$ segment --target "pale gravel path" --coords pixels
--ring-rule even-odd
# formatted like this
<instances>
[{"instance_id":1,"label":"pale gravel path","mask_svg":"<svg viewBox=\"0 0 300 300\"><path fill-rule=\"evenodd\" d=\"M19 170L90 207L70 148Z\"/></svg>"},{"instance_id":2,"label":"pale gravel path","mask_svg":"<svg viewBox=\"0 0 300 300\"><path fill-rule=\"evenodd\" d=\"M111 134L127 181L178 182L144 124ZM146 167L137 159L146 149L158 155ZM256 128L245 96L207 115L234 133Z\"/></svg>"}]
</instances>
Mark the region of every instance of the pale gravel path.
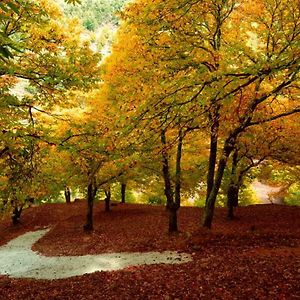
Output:
<instances>
[{"instance_id":1,"label":"pale gravel path","mask_svg":"<svg viewBox=\"0 0 300 300\"><path fill-rule=\"evenodd\" d=\"M180 264L192 261L191 255L183 253L178 253L173 251L155 252L148 252L142 253L138 252L128 253L113 253L96 255L74 256L64 256L50 257L42 256L31 250L32 245L50 230L44 229L32 232L28 232L12 240L8 243L0 248L0 275L5 275L16 278L24 278L45 279L49 280L66 278L70 277L98 271L110 271L119 270L131 266L158 264Z\"/></svg>"},{"instance_id":2,"label":"pale gravel path","mask_svg":"<svg viewBox=\"0 0 300 300\"><path fill-rule=\"evenodd\" d=\"M276 187L265 184L262 183L256 180L252 184L252 186L257 195L260 200L262 204L272 204L270 203L277 204L283 204L283 202L281 198L272 196L272 193L276 193L276 192L280 191L281 187Z\"/></svg>"}]
</instances>

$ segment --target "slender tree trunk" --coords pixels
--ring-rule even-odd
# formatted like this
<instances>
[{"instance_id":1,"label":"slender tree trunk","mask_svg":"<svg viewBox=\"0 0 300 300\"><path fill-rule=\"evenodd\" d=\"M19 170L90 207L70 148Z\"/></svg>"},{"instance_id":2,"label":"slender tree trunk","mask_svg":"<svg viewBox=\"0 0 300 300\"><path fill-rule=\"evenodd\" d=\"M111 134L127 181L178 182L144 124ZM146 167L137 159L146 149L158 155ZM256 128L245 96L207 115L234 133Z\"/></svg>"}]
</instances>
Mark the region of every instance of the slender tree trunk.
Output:
<instances>
[{"instance_id":1,"label":"slender tree trunk","mask_svg":"<svg viewBox=\"0 0 300 300\"><path fill-rule=\"evenodd\" d=\"M219 161L218 169L216 175L216 176L212 190L207 200L207 203L205 209L203 221L203 227L211 228L213 217L215 204L216 200L221 184L225 168L227 164L228 158L233 148L233 141L229 138L225 143L222 156L221 157Z\"/></svg>"},{"instance_id":2,"label":"slender tree trunk","mask_svg":"<svg viewBox=\"0 0 300 300\"><path fill-rule=\"evenodd\" d=\"M126 183L122 183L121 186L121 203L125 203L126 197Z\"/></svg>"},{"instance_id":3,"label":"slender tree trunk","mask_svg":"<svg viewBox=\"0 0 300 300\"><path fill-rule=\"evenodd\" d=\"M110 212L110 208L111 192L110 188L109 186L107 190L105 190L106 199L105 197L105 212Z\"/></svg>"},{"instance_id":4,"label":"slender tree trunk","mask_svg":"<svg viewBox=\"0 0 300 300\"><path fill-rule=\"evenodd\" d=\"M163 130L161 134L161 141L163 146L162 155L163 175L165 186L165 194L167 199L167 203L166 207L168 211L169 215L169 232L174 232L178 231L177 222L177 210L174 204L173 197L173 189L171 183L169 165L168 155L166 147L167 146L166 139L165 131Z\"/></svg>"},{"instance_id":5,"label":"slender tree trunk","mask_svg":"<svg viewBox=\"0 0 300 300\"><path fill-rule=\"evenodd\" d=\"M64 193L66 202L68 204L72 203L71 202L71 194L70 190L68 186L66 186L65 189Z\"/></svg>"},{"instance_id":6,"label":"slender tree trunk","mask_svg":"<svg viewBox=\"0 0 300 300\"><path fill-rule=\"evenodd\" d=\"M163 176L164 180L165 188L164 190L167 201L167 209L172 206L173 200L173 194L170 176L169 170L169 166L168 155L166 147L166 137L165 132L166 131L162 130L161 135L161 141L163 146L162 153L162 166Z\"/></svg>"},{"instance_id":7,"label":"slender tree trunk","mask_svg":"<svg viewBox=\"0 0 300 300\"><path fill-rule=\"evenodd\" d=\"M227 214L228 219L233 220L234 218L234 209L238 204L238 198L241 181L237 171L238 161L238 152L236 148L235 150L232 159L232 166L231 171L230 180L227 191L227 198L228 216Z\"/></svg>"},{"instance_id":8,"label":"slender tree trunk","mask_svg":"<svg viewBox=\"0 0 300 300\"><path fill-rule=\"evenodd\" d=\"M177 151L176 160L176 164L175 183L175 202L177 209L179 209L181 200L181 160L182 154L183 136L182 129L180 129L178 139Z\"/></svg>"},{"instance_id":9,"label":"slender tree trunk","mask_svg":"<svg viewBox=\"0 0 300 300\"><path fill-rule=\"evenodd\" d=\"M207 177L207 186L206 203L207 205L208 198L212 190L214 182L215 171L217 155L218 140L219 122L219 116L220 118L219 112L220 106L218 105L212 104L212 112L210 116L211 121L212 123L210 131L211 131L210 136L210 146L209 161Z\"/></svg>"},{"instance_id":10,"label":"slender tree trunk","mask_svg":"<svg viewBox=\"0 0 300 300\"><path fill-rule=\"evenodd\" d=\"M84 230L87 231L92 231L93 229L93 209L94 199L96 195L97 191L96 180L94 177L90 179L88 186L87 205L87 216L86 223L84 226Z\"/></svg>"}]
</instances>

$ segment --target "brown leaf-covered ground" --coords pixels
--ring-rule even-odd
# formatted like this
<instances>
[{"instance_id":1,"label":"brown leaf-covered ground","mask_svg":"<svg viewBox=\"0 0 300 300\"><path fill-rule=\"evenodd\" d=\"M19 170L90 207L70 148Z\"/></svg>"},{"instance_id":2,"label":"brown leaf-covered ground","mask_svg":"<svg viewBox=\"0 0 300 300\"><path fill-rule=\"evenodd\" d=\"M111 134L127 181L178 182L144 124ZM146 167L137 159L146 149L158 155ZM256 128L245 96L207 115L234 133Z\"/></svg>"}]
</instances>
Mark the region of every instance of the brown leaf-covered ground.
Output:
<instances>
[{"instance_id":1,"label":"brown leaf-covered ground","mask_svg":"<svg viewBox=\"0 0 300 300\"><path fill-rule=\"evenodd\" d=\"M91 274L53 281L24 279L16 279L0 276L0 299L75 299L213 299L300 299L300 208L277 205L264 205L239 208L237 212L238 219L230 222L226 220L226 210L217 208L213 228L210 232L200 227L201 208L181 208L179 214L180 234L170 236L167 232L167 215L164 207L125 204L114 206L111 213L104 213L102 203L95 205L95 231L89 235L81 230L85 220L86 203L72 203L71 205L61 204L45 205L25 210L21 224L13 227L8 219L0 221L0 246L22 233L50 226L52 230L34 245L33 249L47 256L95 254L107 252L173 250L192 253L194 262L180 265L159 265L132 267L121 271L107 272L98 272Z\"/></svg>"}]
</instances>

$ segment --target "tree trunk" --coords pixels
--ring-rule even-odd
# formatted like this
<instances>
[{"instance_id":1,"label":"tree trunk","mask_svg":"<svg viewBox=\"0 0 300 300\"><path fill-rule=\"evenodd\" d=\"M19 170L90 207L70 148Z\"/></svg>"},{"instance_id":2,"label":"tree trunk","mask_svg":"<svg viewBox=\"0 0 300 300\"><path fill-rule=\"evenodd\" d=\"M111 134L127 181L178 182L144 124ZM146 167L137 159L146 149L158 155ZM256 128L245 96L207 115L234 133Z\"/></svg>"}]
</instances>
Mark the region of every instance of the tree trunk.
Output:
<instances>
[{"instance_id":1,"label":"tree trunk","mask_svg":"<svg viewBox=\"0 0 300 300\"><path fill-rule=\"evenodd\" d=\"M181 162L182 150L183 138L182 129L180 129L179 132L177 150L176 162L175 185L175 200L174 198L174 194L172 186L171 181L168 156L166 148L166 140L165 131L162 131L161 138L162 143L163 147L162 154L163 171L163 175L165 186L165 193L167 200L167 208L169 215L169 232L178 232L177 216L177 212L180 207L181 197L180 199L181 185Z\"/></svg>"},{"instance_id":2,"label":"tree trunk","mask_svg":"<svg viewBox=\"0 0 300 300\"><path fill-rule=\"evenodd\" d=\"M121 186L121 203L125 203L126 197L126 183L122 183Z\"/></svg>"},{"instance_id":3,"label":"tree trunk","mask_svg":"<svg viewBox=\"0 0 300 300\"><path fill-rule=\"evenodd\" d=\"M23 205L19 207L17 206L15 206L13 212L12 217L12 221L13 225L16 225L20 223L21 214L23 209Z\"/></svg>"},{"instance_id":4,"label":"tree trunk","mask_svg":"<svg viewBox=\"0 0 300 300\"><path fill-rule=\"evenodd\" d=\"M232 159L232 165L230 178L230 182L228 186L227 193L227 198L228 216L227 214L228 219L233 220L234 218L234 209L238 204L238 197L240 185L240 181L237 169L239 160L238 157L238 151L239 150L235 149Z\"/></svg>"},{"instance_id":5,"label":"tree trunk","mask_svg":"<svg viewBox=\"0 0 300 300\"><path fill-rule=\"evenodd\" d=\"M220 159L216 176L212 190L207 200L207 203L205 207L203 222L203 227L211 228L213 217L215 204L216 200L221 184L224 172L228 159L229 156L233 148L233 143L236 142L229 139L225 142L225 143L222 156Z\"/></svg>"},{"instance_id":6,"label":"tree trunk","mask_svg":"<svg viewBox=\"0 0 300 300\"><path fill-rule=\"evenodd\" d=\"M107 190L105 190L106 199L105 197L105 212L110 212L110 207L111 193L110 188L109 186Z\"/></svg>"},{"instance_id":7,"label":"tree trunk","mask_svg":"<svg viewBox=\"0 0 300 300\"><path fill-rule=\"evenodd\" d=\"M71 194L70 190L68 186L66 186L65 189L64 193L66 202L68 204L72 203L71 202Z\"/></svg>"},{"instance_id":8,"label":"tree trunk","mask_svg":"<svg viewBox=\"0 0 300 300\"><path fill-rule=\"evenodd\" d=\"M84 226L84 230L87 231L92 231L93 229L93 209L94 199L96 195L97 191L96 180L95 178L91 178L88 185L87 205L87 216L86 223Z\"/></svg>"},{"instance_id":9,"label":"tree trunk","mask_svg":"<svg viewBox=\"0 0 300 300\"><path fill-rule=\"evenodd\" d=\"M175 184L175 202L177 209L179 209L181 200L181 194L180 196L181 190L181 160L182 154L183 136L182 129L180 129L179 132L177 149L176 162Z\"/></svg>"},{"instance_id":10,"label":"tree trunk","mask_svg":"<svg viewBox=\"0 0 300 300\"><path fill-rule=\"evenodd\" d=\"M212 190L214 182L215 170L217 155L218 138L219 124L219 116L220 118L219 112L220 106L218 105L213 104L212 107L212 112L210 116L211 121L212 123L210 131L210 146L209 161L207 177L207 186L206 203L207 205L208 198Z\"/></svg>"},{"instance_id":11,"label":"tree trunk","mask_svg":"<svg viewBox=\"0 0 300 300\"><path fill-rule=\"evenodd\" d=\"M234 207L238 206L238 200L240 185L233 182L234 183L230 183L230 184L227 191L227 199L228 215L228 219L233 220L234 218Z\"/></svg>"},{"instance_id":12,"label":"tree trunk","mask_svg":"<svg viewBox=\"0 0 300 300\"><path fill-rule=\"evenodd\" d=\"M175 207L173 207L168 209L169 213L169 230L170 234L172 232L176 232L178 231L177 218L177 210L179 210Z\"/></svg>"},{"instance_id":13,"label":"tree trunk","mask_svg":"<svg viewBox=\"0 0 300 300\"><path fill-rule=\"evenodd\" d=\"M161 135L161 141L163 146L162 153L162 167L164 182L165 188L164 190L167 201L167 208L168 210L171 206L173 202L173 194L170 176L169 169L168 155L166 147L166 139L165 130L162 130Z\"/></svg>"}]
</instances>

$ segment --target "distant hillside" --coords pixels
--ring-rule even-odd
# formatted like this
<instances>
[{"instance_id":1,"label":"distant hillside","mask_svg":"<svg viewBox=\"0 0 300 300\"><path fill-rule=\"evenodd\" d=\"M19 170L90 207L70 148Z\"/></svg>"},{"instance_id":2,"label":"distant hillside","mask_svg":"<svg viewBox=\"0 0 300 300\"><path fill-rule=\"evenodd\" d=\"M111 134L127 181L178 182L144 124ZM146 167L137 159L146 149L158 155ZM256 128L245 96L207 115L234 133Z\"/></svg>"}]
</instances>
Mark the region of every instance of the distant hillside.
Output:
<instances>
[{"instance_id":1,"label":"distant hillside","mask_svg":"<svg viewBox=\"0 0 300 300\"><path fill-rule=\"evenodd\" d=\"M81 0L81 4L73 5L66 4L63 0L59 0L58 2L67 16L73 17L77 17L81 19L86 29L93 31L103 24L109 24L118 25L118 19L117 12L120 11L128 0Z\"/></svg>"}]
</instances>

